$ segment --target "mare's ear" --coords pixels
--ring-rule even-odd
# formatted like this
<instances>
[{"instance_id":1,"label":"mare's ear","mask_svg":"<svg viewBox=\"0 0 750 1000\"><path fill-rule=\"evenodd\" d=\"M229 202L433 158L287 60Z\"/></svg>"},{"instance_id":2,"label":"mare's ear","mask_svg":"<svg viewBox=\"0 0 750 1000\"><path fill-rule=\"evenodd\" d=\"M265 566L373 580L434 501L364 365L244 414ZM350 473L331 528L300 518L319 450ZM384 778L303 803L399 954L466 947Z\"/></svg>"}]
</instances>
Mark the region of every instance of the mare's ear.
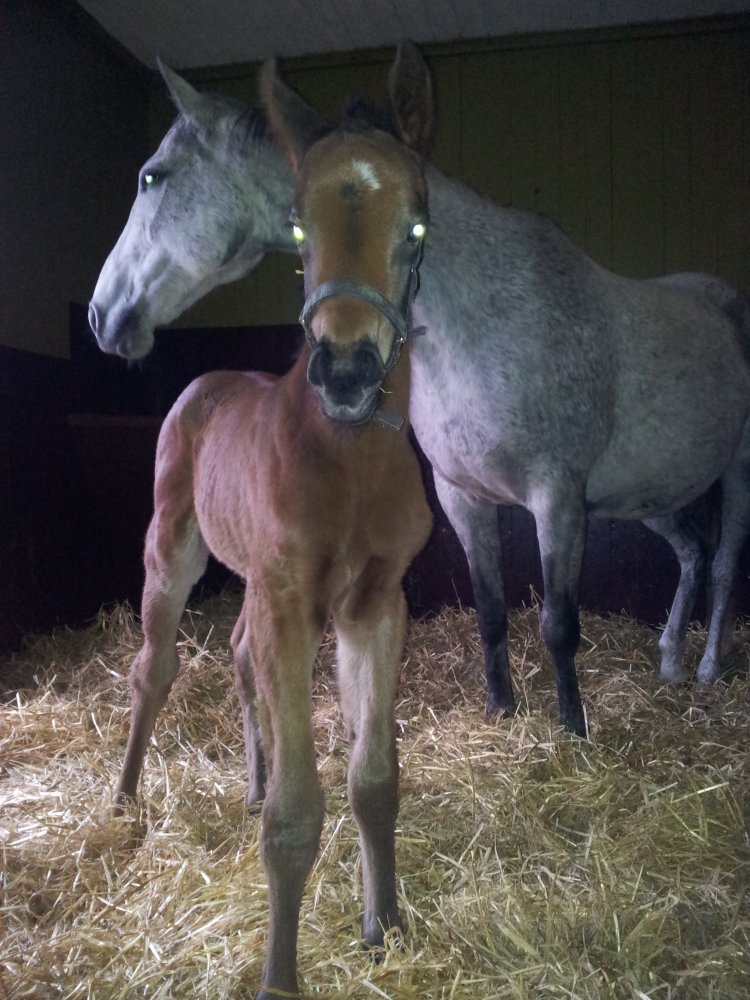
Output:
<instances>
[{"instance_id":1,"label":"mare's ear","mask_svg":"<svg viewBox=\"0 0 750 1000\"><path fill-rule=\"evenodd\" d=\"M432 137L434 118L434 102L432 82L427 66L420 52L414 44L405 40L399 44L395 60L388 77L388 89L393 117L400 139L407 145L424 156L427 154Z\"/></svg>"},{"instance_id":2,"label":"mare's ear","mask_svg":"<svg viewBox=\"0 0 750 1000\"><path fill-rule=\"evenodd\" d=\"M167 86L170 95L179 112L195 126L199 131L204 133L209 131L216 117L211 99L199 92L189 83L157 57L158 68Z\"/></svg>"},{"instance_id":3,"label":"mare's ear","mask_svg":"<svg viewBox=\"0 0 750 1000\"><path fill-rule=\"evenodd\" d=\"M276 60L269 60L262 67L260 79L260 91L263 104L266 111L271 129L294 173L299 174L302 162L309 147L330 130L330 126L325 119L279 77Z\"/></svg>"}]
</instances>

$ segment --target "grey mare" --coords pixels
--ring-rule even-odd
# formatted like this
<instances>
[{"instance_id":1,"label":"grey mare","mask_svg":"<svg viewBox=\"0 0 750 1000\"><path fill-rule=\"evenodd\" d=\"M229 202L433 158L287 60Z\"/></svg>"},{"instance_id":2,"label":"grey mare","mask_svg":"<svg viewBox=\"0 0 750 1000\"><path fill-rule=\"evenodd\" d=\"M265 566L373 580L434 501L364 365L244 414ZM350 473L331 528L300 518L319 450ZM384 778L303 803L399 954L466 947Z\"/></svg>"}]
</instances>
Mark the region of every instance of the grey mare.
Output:
<instances>
[{"instance_id":1,"label":"grey mare","mask_svg":"<svg viewBox=\"0 0 750 1000\"><path fill-rule=\"evenodd\" d=\"M669 682L687 679L682 659L685 632L705 568L706 547L688 506L718 480L722 485L721 540L712 564L713 610L707 646L696 675L706 685L718 677L730 622L730 603L741 548L750 529L750 429L745 428L750 406L750 303L741 292L709 274L681 274L648 281L631 280L604 270L571 243L553 223L533 213L494 205L462 184L428 168L430 230L412 322L426 331L413 342L411 416L416 436L433 467L438 497L467 554L488 674L488 711L513 711L515 703L510 674L497 504L521 504L535 516L544 583L541 629L556 669L561 722L573 733L587 734L573 660L579 643L578 588L588 515L641 520L670 541L682 567L679 586L661 642L661 677ZM162 72L180 115L141 172L137 197L124 230L103 267L90 306L90 323L102 350L139 359L151 350L155 327L169 322L211 288L250 271L267 251L294 249L289 219L293 180L263 125L263 114L225 98L201 94L164 66Z\"/></svg>"}]
</instances>

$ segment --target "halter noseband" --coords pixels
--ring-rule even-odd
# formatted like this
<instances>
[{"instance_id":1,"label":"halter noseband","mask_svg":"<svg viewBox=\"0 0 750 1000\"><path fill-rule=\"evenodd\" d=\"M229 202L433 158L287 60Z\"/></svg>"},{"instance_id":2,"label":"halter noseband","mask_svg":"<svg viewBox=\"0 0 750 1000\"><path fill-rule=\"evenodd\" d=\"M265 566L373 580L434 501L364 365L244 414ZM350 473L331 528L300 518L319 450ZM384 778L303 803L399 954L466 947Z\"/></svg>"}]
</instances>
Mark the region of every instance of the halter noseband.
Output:
<instances>
[{"instance_id":1,"label":"halter noseband","mask_svg":"<svg viewBox=\"0 0 750 1000\"><path fill-rule=\"evenodd\" d=\"M420 242L419 253L411 267L401 307L397 307L393 302L371 285L345 278L326 281L313 290L307 298L299 317L299 321L303 328L308 345L314 350L319 344L313 335L310 322L318 306L326 299L343 295L360 300L371 306L381 313L393 328L395 333L390 352L384 367L385 374L389 373L399 360L401 350L407 339L409 331L408 312L419 286L418 268L422 258L422 246Z\"/></svg>"}]
</instances>

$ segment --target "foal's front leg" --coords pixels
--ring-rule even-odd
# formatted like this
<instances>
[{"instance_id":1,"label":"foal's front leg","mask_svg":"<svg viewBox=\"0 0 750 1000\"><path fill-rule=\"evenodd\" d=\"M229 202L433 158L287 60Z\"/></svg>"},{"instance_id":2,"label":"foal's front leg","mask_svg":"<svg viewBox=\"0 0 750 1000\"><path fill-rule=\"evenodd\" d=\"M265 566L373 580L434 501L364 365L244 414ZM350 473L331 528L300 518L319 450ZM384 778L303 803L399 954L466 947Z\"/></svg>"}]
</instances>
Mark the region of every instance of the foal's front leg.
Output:
<instances>
[{"instance_id":1,"label":"foal's front leg","mask_svg":"<svg viewBox=\"0 0 750 1000\"><path fill-rule=\"evenodd\" d=\"M369 946L382 946L385 931L400 924L396 898L395 858L395 826L398 809L398 770L394 710L395 692L406 627L406 605L400 586L386 597L378 595L376 608L358 607L356 619L343 610L334 617L338 646L338 673L343 714L349 731L351 750L348 778L349 801L359 829L362 860L365 911L362 936Z\"/></svg>"},{"instance_id":2,"label":"foal's front leg","mask_svg":"<svg viewBox=\"0 0 750 1000\"><path fill-rule=\"evenodd\" d=\"M296 961L299 915L305 883L318 849L324 814L323 796L316 769L311 713L311 681L313 661L322 637L322 626L313 623L313 614L304 595L291 594L276 600L256 589L246 605L251 614L247 624L247 637L254 662L265 749L271 768L262 813L261 852L269 886L269 930L263 982L256 1000L268 1000L280 996L298 995Z\"/></svg>"},{"instance_id":3,"label":"foal's front leg","mask_svg":"<svg viewBox=\"0 0 750 1000\"><path fill-rule=\"evenodd\" d=\"M265 797L266 777L265 759L256 709L256 691L247 630L247 610L244 608L233 630L231 641L234 656L235 678L235 686L240 702L242 716L248 778L248 787L246 797L247 808L257 807Z\"/></svg>"}]
</instances>

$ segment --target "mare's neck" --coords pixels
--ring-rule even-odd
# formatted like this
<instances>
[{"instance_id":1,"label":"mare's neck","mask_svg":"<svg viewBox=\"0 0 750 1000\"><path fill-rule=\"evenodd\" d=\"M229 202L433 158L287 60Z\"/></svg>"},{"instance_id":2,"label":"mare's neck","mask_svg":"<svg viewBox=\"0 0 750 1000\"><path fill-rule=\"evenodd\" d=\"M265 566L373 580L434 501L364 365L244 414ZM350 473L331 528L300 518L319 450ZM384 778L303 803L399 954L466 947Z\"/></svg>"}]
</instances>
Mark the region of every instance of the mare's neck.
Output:
<instances>
[{"instance_id":1,"label":"mare's neck","mask_svg":"<svg viewBox=\"0 0 750 1000\"><path fill-rule=\"evenodd\" d=\"M275 144L269 140L259 143L255 139L243 152L240 158L241 165L240 180L245 181L244 194L244 205L249 239L241 257L248 271L259 264L259 247L262 254L275 251L297 253L289 222L289 213L295 196L295 180Z\"/></svg>"}]
</instances>

